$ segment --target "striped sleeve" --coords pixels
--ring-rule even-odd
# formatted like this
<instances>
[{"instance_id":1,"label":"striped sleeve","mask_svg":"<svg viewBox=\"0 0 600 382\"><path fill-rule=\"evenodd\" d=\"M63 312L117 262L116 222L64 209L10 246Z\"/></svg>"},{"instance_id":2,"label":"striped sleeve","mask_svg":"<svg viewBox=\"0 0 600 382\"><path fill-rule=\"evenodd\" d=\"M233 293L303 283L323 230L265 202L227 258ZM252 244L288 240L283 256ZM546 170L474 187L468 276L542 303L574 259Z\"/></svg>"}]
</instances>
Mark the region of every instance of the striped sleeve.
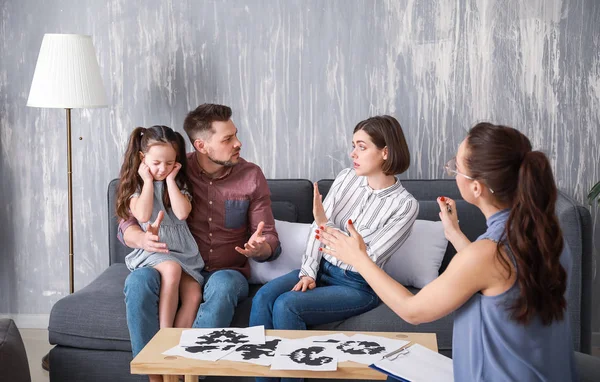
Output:
<instances>
[{"instance_id":1,"label":"striped sleeve","mask_svg":"<svg viewBox=\"0 0 600 382\"><path fill-rule=\"evenodd\" d=\"M404 204L388 221L383 227L364 237L365 242L367 245L367 254L379 267L383 267L392 255L406 240L411 232L419 211L419 204L412 196L404 200Z\"/></svg>"},{"instance_id":2,"label":"striped sleeve","mask_svg":"<svg viewBox=\"0 0 600 382\"><path fill-rule=\"evenodd\" d=\"M320 242L316 240L314 232L317 228L316 222L313 221L311 228L304 255L303 254L302 265L299 274L299 279L303 276L307 276L316 280L317 274L322 256L322 254L319 250ZM348 168L341 171L335 179L323 202L323 205L328 221L325 225L335 227L331 220L335 204L336 197L341 188L344 181L350 173L352 169Z\"/></svg>"}]
</instances>

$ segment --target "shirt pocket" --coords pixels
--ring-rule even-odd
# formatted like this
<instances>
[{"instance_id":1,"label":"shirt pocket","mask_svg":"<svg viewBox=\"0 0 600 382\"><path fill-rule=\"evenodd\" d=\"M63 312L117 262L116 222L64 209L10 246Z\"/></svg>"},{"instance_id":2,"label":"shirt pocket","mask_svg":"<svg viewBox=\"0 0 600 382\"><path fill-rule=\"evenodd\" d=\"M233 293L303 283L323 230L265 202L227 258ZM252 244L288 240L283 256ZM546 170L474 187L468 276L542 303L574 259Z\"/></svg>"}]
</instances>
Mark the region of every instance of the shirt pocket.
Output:
<instances>
[{"instance_id":1,"label":"shirt pocket","mask_svg":"<svg viewBox=\"0 0 600 382\"><path fill-rule=\"evenodd\" d=\"M225 228L230 229L238 229L243 227L246 225L247 221L248 210L250 201L245 199L243 200L225 200Z\"/></svg>"}]
</instances>

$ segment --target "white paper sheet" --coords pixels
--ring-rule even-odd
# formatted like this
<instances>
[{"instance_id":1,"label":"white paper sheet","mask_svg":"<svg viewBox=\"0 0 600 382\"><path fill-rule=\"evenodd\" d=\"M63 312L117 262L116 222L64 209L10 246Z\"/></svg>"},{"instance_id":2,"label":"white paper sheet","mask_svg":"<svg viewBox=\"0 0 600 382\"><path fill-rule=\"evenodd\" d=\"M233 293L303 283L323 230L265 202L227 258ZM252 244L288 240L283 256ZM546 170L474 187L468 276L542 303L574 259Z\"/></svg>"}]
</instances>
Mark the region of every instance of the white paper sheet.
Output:
<instances>
[{"instance_id":1,"label":"white paper sheet","mask_svg":"<svg viewBox=\"0 0 600 382\"><path fill-rule=\"evenodd\" d=\"M382 359L383 356L409 343L409 341L392 339L385 337L360 334L355 334L335 348L341 353L337 356L339 361L351 361L367 365L369 365Z\"/></svg>"},{"instance_id":2,"label":"white paper sheet","mask_svg":"<svg viewBox=\"0 0 600 382\"><path fill-rule=\"evenodd\" d=\"M271 370L302 370L325 371L333 371L337 370L337 359L329 355L328 346L326 346L309 341L301 340L293 340L283 341L278 345L275 356L271 364Z\"/></svg>"},{"instance_id":3,"label":"white paper sheet","mask_svg":"<svg viewBox=\"0 0 600 382\"><path fill-rule=\"evenodd\" d=\"M265 340L264 330L264 326L253 326L255 327L241 328L220 328L198 329L190 329L182 331L179 344L181 346L192 346L210 344L227 344L242 345L247 343L260 344L264 344Z\"/></svg>"},{"instance_id":4,"label":"white paper sheet","mask_svg":"<svg viewBox=\"0 0 600 382\"><path fill-rule=\"evenodd\" d=\"M199 329L190 329L182 331L180 339L179 345L164 352L163 354L208 361L215 361L226 356L242 345L250 343L261 344L265 344L264 326L256 326L248 328L221 328Z\"/></svg>"},{"instance_id":5,"label":"white paper sheet","mask_svg":"<svg viewBox=\"0 0 600 382\"><path fill-rule=\"evenodd\" d=\"M337 359L338 362L351 361L363 364L368 365L380 360L383 356L395 350L408 343L409 341L392 339L385 337L360 334L356 334L350 337L343 334L332 334L334 335L315 336L307 337L301 340L309 341L327 348L327 354Z\"/></svg>"},{"instance_id":6,"label":"white paper sheet","mask_svg":"<svg viewBox=\"0 0 600 382\"><path fill-rule=\"evenodd\" d=\"M423 346L418 344L414 344L408 348L405 354L400 355L396 358L392 357L392 360L385 359L374 363L375 366L392 374L408 380L412 382L446 381L453 382L453 367L452 360Z\"/></svg>"},{"instance_id":7,"label":"white paper sheet","mask_svg":"<svg viewBox=\"0 0 600 382\"><path fill-rule=\"evenodd\" d=\"M239 346L232 352L220 359L222 360L243 362L266 366L270 366L274 358L277 345L283 340L281 337L265 336L265 344L247 344Z\"/></svg>"},{"instance_id":8,"label":"white paper sheet","mask_svg":"<svg viewBox=\"0 0 600 382\"><path fill-rule=\"evenodd\" d=\"M309 342L322 343L324 344L331 343L336 345L342 342L348 340L350 337L342 333L337 333L335 334L314 336L296 339Z\"/></svg>"},{"instance_id":9,"label":"white paper sheet","mask_svg":"<svg viewBox=\"0 0 600 382\"><path fill-rule=\"evenodd\" d=\"M233 352L238 345L228 344L219 344L213 345L207 344L209 345L180 346L179 345L168 350L162 353L164 355L177 356L199 360L208 361L216 361L230 353Z\"/></svg>"}]
</instances>

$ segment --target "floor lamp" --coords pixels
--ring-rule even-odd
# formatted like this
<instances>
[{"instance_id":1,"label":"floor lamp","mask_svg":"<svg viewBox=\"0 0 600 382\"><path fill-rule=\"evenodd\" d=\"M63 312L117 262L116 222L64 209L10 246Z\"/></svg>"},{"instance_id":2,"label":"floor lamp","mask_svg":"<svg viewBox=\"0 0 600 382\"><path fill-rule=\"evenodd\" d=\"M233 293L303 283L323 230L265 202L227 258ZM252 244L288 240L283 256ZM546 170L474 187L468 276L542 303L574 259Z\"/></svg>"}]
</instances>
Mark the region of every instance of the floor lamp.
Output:
<instances>
[{"instance_id":1,"label":"floor lamp","mask_svg":"<svg viewBox=\"0 0 600 382\"><path fill-rule=\"evenodd\" d=\"M27 103L29 107L66 109L67 145L68 205L69 251L69 290L72 295L74 291L73 218L71 139L71 108L98 108L107 106L106 96L91 36L72 34L44 34L37 62ZM48 355L45 355L42 364L47 371L47 365Z\"/></svg>"}]
</instances>

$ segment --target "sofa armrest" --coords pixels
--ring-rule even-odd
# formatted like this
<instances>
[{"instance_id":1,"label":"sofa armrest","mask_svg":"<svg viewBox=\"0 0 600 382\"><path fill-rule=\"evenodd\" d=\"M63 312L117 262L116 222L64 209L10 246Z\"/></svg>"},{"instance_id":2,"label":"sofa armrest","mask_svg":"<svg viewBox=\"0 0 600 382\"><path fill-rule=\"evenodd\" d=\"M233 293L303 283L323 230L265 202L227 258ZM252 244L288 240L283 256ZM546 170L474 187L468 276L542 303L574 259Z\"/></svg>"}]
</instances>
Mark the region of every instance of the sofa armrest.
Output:
<instances>
[{"instance_id":1,"label":"sofa armrest","mask_svg":"<svg viewBox=\"0 0 600 382\"><path fill-rule=\"evenodd\" d=\"M572 267L567 289L567 297L568 311L570 316L573 336L574 349L588 354L591 350L591 300L592 278L592 225L590 211L584 207L563 192L559 191L556 207L556 212L563 234L566 243L570 248L572 256Z\"/></svg>"}]
</instances>

